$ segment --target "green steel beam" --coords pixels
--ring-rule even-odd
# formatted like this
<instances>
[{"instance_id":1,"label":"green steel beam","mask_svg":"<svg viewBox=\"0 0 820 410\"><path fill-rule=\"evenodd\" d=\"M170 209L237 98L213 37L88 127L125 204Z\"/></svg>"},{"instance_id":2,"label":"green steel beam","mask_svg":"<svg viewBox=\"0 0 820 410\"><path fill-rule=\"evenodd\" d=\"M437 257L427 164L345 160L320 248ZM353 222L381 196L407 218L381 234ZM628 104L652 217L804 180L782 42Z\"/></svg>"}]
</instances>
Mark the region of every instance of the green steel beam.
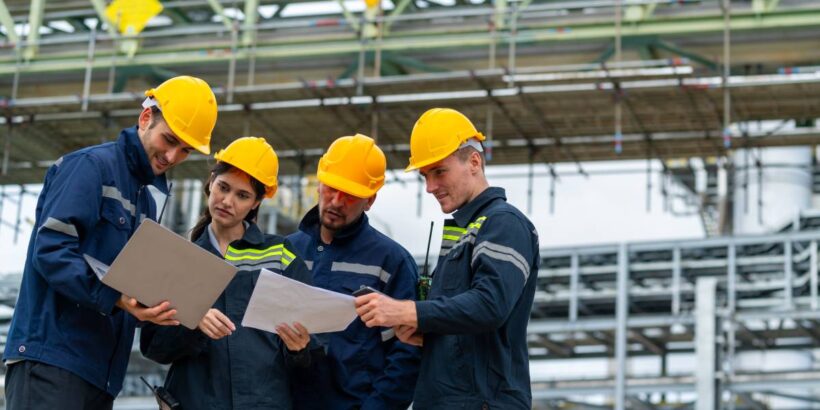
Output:
<instances>
[{"instance_id":1,"label":"green steel beam","mask_svg":"<svg viewBox=\"0 0 820 410\"><path fill-rule=\"evenodd\" d=\"M488 46L493 40L485 29L458 34L447 30L432 30L416 35L393 35L382 40L379 46L384 51L421 50ZM633 25L624 25L621 33L625 37L656 35L695 35L723 31L723 19L720 13L708 16L669 18L656 18ZM820 7L788 11L776 10L769 14L759 15L750 12L733 14L731 21L732 32L794 29L800 27L820 27ZM319 56L346 55L359 52L363 46L360 41L352 39L347 40L285 43L273 41L260 42L254 56L258 59L295 58ZM516 38L517 44L536 44L550 42L573 41L608 40L614 37L614 27L610 22L569 26L544 25L537 27L524 27L520 29ZM161 65L207 63L230 60L231 55L204 53L209 49L223 49L225 44L214 44L205 47L169 50L144 50L128 62L135 65ZM0 58L0 75L11 75L17 70L28 73L79 70L85 69L87 62L84 54L78 54L71 57L50 58L43 56L29 64L18 68L12 56ZM113 62L111 56L99 52L92 63L94 68L107 69ZM241 60L251 57L246 50L239 50L236 57ZM509 42L509 37L503 36L497 40L503 44ZM374 44L366 44L364 49L373 50ZM117 61L118 66L124 65L122 61Z\"/></svg>"},{"instance_id":2,"label":"green steel beam","mask_svg":"<svg viewBox=\"0 0 820 410\"><path fill-rule=\"evenodd\" d=\"M243 25L243 32L242 45L248 46L252 44L256 36L256 25L259 17L258 8L259 0L247 0L245 3L245 10L244 8L245 19Z\"/></svg>"},{"instance_id":3,"label":"green steel beam","mask_svg":"<svg viewBox=\"0 0 820 410\"><path fill-rule=\"evenodd\" d=\"M16 32L14 22L12 17L4 1L5 0L0 0L0 24L5 27L6 31L6 36L10 43L12 43L16 45L19 41L19 37Z\"/></svg>"},{"instance_id":4,"label":"green steel beam","mask_svg":"<svg viewBox=\"0 0 820 410\"><path fill-rule=\"evenodd\" d=\"M27 46L23 54L26 61L32 60L37 53L39 45L39 39L40 35L39 31L42 25L45 0L31 0L28 23L29 25L28 34L26 38Z\"/></svg>"},{"instance_id":5,"label":"green steel beam","mask_svg":"<svg viewBox=\"0 0 820 410\"><path fill-rule=\"evenodd\" d=\"M493 21L496 29L504 29L506 25L506 21L505 18L507 11L508 4L507 0L494 0L494 8L495 12L493 17Z\"/></svg>"}]
</instances>

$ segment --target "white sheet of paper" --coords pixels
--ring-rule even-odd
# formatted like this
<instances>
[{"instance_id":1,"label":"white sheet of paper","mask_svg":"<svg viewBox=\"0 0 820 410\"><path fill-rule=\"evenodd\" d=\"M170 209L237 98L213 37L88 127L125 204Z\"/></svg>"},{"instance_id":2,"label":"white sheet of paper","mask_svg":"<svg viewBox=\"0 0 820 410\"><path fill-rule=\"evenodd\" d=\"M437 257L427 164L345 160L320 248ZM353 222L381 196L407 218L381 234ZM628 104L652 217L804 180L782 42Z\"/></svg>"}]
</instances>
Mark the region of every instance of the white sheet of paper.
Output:
<instances>
[{"instance_id":1,"label":"white sheet of paper","mask_svg":"<svg viewBox=\"0 0 820 410\"><path fill-rule=\"evenodd\" d=\"M340 331L346 329L357 316L354 303L354 297L308 285L269 271L262 269L252 294L242 322L242 326L255 328L276 333L275 326L285 322L292 326L292 322L299 322L312 334Z\"/></svg>"}]
</instances>

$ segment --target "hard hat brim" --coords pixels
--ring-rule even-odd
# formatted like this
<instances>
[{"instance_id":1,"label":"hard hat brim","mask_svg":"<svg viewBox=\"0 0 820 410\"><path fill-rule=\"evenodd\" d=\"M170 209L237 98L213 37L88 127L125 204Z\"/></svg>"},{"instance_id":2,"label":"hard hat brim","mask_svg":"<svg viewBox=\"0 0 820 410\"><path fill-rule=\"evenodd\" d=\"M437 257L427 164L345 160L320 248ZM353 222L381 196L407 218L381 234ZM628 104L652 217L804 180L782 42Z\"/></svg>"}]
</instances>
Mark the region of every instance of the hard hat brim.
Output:
<instances>
[{"instance_id":1,"label":"hard hat brim","mask_svg":"<svg viewBox=\"0 0 820 410\"><path fill-rule=\"evenodd\" d=\"M327 172L319 171L317 174L317 179L323 184L340 191L358 198L365 199L369 198L376 194L383 184L383 183L374 189L372 190L350 181Z\"/></svg>"}]
</instances>

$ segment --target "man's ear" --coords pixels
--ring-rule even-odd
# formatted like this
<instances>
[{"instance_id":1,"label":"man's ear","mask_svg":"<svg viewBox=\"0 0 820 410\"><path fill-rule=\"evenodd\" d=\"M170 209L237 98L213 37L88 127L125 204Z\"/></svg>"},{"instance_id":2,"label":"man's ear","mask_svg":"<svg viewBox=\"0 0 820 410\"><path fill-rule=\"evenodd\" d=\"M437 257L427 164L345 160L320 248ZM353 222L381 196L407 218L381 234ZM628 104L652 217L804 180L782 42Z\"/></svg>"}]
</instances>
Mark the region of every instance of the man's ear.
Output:
<instances>
[{"instance_id":1,"label":"man's ear","mask_svg":"<svg viewBox=\"0 0 820 410\"><path fill-rule=\"evenodd\" d=\"M151 107L148 107L143 109L138 118L138 126L141 131L147 130L151 123L153 114Z\"/></svg>"},{"instance_id":2,"label":"man's ear","mask_svg":"<svg viewBox=\"0 0 820 410\"><path fill-rule=\"evenodd\" d=\"M472 151L468 159L468 162L470 166L470 170L471 174L475 174L482 170L482 161L481 154L477 151Z\"/></svg>"},{"instance_id":3,"label":"man's ear","mask_svg":"<svg viewBox=\"0 0 820 410\"><path fill-rule=\"evenodd\" d=\"M369 211L375 201L376 197L376 195L375 193L372 197L368 198L364 211Z\"/></svg>"}]
</instances>

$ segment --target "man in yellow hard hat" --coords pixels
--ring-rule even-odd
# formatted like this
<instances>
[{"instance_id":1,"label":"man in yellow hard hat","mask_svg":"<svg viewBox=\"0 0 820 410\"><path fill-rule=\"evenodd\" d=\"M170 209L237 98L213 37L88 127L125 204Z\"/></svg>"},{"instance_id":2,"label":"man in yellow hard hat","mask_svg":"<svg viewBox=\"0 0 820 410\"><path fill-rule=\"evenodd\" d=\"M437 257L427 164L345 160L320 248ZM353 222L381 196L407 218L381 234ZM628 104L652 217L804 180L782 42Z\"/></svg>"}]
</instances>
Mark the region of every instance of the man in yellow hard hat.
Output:
<instances>
[{"instance_id":1,"label":"man in yellow hard hat","mask_svg":"<svg viewBox=\"0 0 820 410\"><path fill-rule=\"evenodd\" d=\"M534 295L539 258L538 236L532 224L518 209L507 203L504 189L490 186L484 174L483 136L463 114L451 109L434 108L424 113L415 124L410 141L411 158L407 171L417 170L425 180L428 192L434 195L444 213L452 214L452 219L445 220L441 248L428 299L424 301L402 300L375 294L361 296L356 299L357 312L368 327L393 326L401 340L422 346L422 362L413 404L414 409L490 408L511 409L531 409L531 396L526 331Z\"/></svg>"},{"instance_id":2,"label":"man in yellow hard hat","mask_svg":"<svg viewBox=\"0 0 820 410\"><path fill-rule=\"evenodd\" d=\"M313 285L349 295L365 286L396 298L416 299L417 264L405 249L370 225L366 213L374 203L377 191L383 186L386 167L385 155L371 138L359 134L336 139L319 162L317 176L319 183L319 203L304 216L297 232L288 237L298 253L313 271ZM310 371L301 371L294 381L294 409L406 409L411 402L417 375L420 355L419 348L398 341L390 328L368 328L360 321L354 321L345 331L320 336L322 347L313 351Z\"/></svg>"},{"instance_id":3,"label":"man in yellow hard hat","mask_svg":"<svg viewBox=\"0 0 820 410\"><path fill-rule=\"evenodd\" d=\"M165 172L184 160L195 150L207 155L217 113L217 101L206 81L188 76L174 77L148 91L136 125L122 130L117 141L89 147L64 155L47 172L37 206L35 228L30 239L19 297L9 331L4 356L6 366L5 393L7 409L110 409L122 386L137 322L148 321L162 325L179 325L168 301L147 307L103 284L86 264L84 254L108 264L112 262L144 218L161 219L155 197L165 201L169 194Z\"/></svg>"}]
</instances>

